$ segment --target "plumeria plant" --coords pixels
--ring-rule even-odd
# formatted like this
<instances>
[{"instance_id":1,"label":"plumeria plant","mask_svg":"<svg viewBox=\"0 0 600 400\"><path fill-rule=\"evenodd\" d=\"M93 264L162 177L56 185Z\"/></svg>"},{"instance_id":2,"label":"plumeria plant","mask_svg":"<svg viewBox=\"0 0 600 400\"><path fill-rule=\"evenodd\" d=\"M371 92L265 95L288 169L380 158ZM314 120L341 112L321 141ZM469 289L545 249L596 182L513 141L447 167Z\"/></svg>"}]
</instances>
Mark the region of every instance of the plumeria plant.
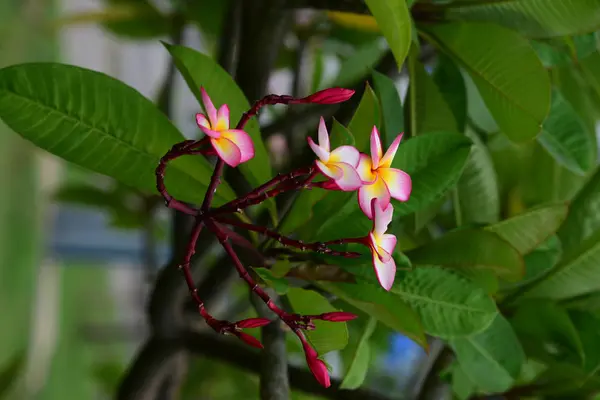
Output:
<instances>
[{"instance_id":1,"label":"plumeria plant","mask_svg":"<svg viewBox=\"0 0 600 400\"><path fill-rule=\"evenodd\" d=\"M262 348L262 344L254 337L244 333L242 329L261 327L272 322L265 318L252 318L234 322L216 319L207 311L192 277L190 266L201 230L205 227L215 235L233 262L241 278L245 280L251 289L300 339L310 370L321 385L328 387L331 381L325 365L302 331L315 329L314 320L341 322L356 319L356 315L346 312L330 312L317 315L302 315L288 312L277 305L252 277L240 260L232 244L247 245L243 237L231 234L226 225L260 233L284 245L307 251L349 258L356 257L358 253L334 251L330 246L351 243L361 243L370 250L377 279L383 288L389 291L393 285L396 269L393 253L397 242L396 236L386 233L393 216L393 207L390 202L390 196L406 202L409 198L411 190L411 178L406 172L390 167L403 135L398 136L383 156L380 136L375 126L371 133L371 157L350 146L341 146L332 150L324 118L320 119L318 130L318 145L308 136L308 144L317 156L314 164L274 178L241 197L215 208L211 204L225 166L235 167L255 157L253 141L244 129L248 121L265 105L314 103L319 104L333 104L347 101L354 93L353 89L329 88L299 99L284 95L269 95L258 101L242 117L234 129L230 128L230 114L228 104L223 104L217 109L205 89L200 87L205 114L196 113L196 122L206 137L198 140L187 140L174 145L162 158L156 170L156 185L167 206L194 217L195 222L185 255L180 265L189 289L201 315L210 327L220 334L234 335L251 346ZM307 243L287 237L265 227L239 221L227 217L282 193L318 187L328 190L357 191L360 207L368 218L373 220L373 228L364 238L341 238L326 242ZM167 163L184 155L214 155L218 157L204 201L200 207L192 207L170 195L164 182ZM321 173L326 179L319 182L314 181Z\"/></svg>"}]
</instances>

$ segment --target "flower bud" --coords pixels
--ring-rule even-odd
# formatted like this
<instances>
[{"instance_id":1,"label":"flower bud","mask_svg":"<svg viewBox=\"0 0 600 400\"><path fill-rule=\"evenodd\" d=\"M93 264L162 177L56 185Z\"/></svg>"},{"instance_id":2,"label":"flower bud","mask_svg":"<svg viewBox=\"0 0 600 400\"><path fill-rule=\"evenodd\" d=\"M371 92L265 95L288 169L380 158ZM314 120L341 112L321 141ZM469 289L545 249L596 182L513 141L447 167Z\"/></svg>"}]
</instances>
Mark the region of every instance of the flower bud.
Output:
<instances>
[{"instance_id":1,"label":"flower bud","mask_svg":"<svg viewBox=\"0 0 600 400\"><path fill-rule=\"evenodd\" d=\"M329 374L327 368L325 364L321 359L315 358L316 359L307 360L308 366L312 373L320 384L326 388L331 385Z\"/></svg>"},{"instance_id":2,"label":"flower bud","mask_svg":"<svg viewBox=\"0 0 600 400\"><path fill-rule=\"evenodd\" d=\"M320 315L315 317L315 319L319 319L327 321L336 322L343 322L355 319L359 316L356 315L348 312L343 312L339 311L341 312L332 312L320 314Z\"/></svg>"},{"instance_id":3,"label":"flower bud","mask_svg":"<svg viewBox=\"0 0 600 400\"><path fill-rule=\"evenodd\" d=\"M267 325L272 321L266 318L249 318L237 322L235 323L236 327L244 329L245 328L254 328L261 327Z\"/></svg>"},{"instance_id":4,"label":"flower bud","mask_svg":"<svg viewBox=\"0 0 600 400\"><path fill-rule=\"evenodd\" d=\"M354 90L336 87L334 88L330 88L319 91L304 98L292 100L290 104L310 103L321 104L335 104L340 103L346 101L352 97L355 92Z\"/></svg>"},{"instance_id":5,"label":"flower bud","mask_svg":"<svg viewBox=\"0 0 600 400\"><path fill-rule=\"evenodd\" d=\"M254 337L243 332L235 332L235 334L239 339L243 341L247 344L254 347L261 349L263 349L264 348L260 341L255 338Z\"/></svg>"}]
</instances>

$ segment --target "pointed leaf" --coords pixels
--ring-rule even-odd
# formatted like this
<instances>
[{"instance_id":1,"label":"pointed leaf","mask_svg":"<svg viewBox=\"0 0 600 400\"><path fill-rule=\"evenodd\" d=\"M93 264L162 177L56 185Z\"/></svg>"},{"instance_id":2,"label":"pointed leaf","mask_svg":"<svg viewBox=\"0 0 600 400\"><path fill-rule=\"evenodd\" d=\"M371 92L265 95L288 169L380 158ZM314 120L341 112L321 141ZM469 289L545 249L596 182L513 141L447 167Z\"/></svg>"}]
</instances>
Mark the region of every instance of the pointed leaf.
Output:
<instances>
[{"instance_id":1,"label":"pointed leaf","mask_svg":"<svg viewBox=\"0 0 600 400\"><path fill-rule=\"evenodd\" d=\"M263 268L253 268L253 269L265 283L273 288L277 293L281 295L286 294L289 288L289 284L286 278L282 277L276 277L269 269Z\"/></svg>"},{"instance_id":2,"label":"pointed leaf","mask_svg":"<svg viewBox=\"0 0 600 400\"><path fill-rule=\"evenodd\" d=\"M375 18L380 29L387 41L397 63L399 69L401 69L409 49L411 41L412 23L409 11L405 0L365 0L366 3L371 13Z\"/></svg>"},{"instance_id":3,"label":"pointed leaf","mask_svg":"<svg viewBox=\"0 0 600 400\"><path fill-rule=\"evenodd\" d=\"M362 98L348 126L348 130L354 135L355 141L355 146L360 152L370 153L369 150L370 136L373 126L381 127L381 108L377 97L371 87L367 84Z\"/></svg>"},{"instance_id":4,"label":"pointed leaf","mask_svg":"<svg viewBox=\"0 0 600 400\"><path fill-rule=\"evenodd\" d=\"M340 389L353 390L359 388L365 380L368 371L371 358L371 350L369 340L377 325L377 318L371 317L367 323L362 333L353 355L352 360L344 378L340 385Z\"/></svg>"},{"instance_id":5,"label":"pointed leaf","mask_svg":"<svg viewBox=\"0 0 600 400\"><path fill-rule=\"evenodd\" d=\"M454 351L461 368L472 381L477 383L477 387L486 392L503 392L511 388L519 374L525 359L524 351L512 327L504 317L498 315L493 322L485 331L469 337L451 340L450 344Z\"/></svg>"},{"instance_id":6,"label":"pointed leaf","mask_svg":"<svg viewBox=\"0 0 600 400\"><path fill-rule=\"evenodd\" d=\"M104 74L86 69L68 65L49 63L32 63L12 66L0 70L0 117L12 129L41 148L64 159L96 172L110 176L129 186L156 194L155 170L161 157L176 143L186 140L164 115L148 100L135 90L119 81ZM165 180L167 188L174 197L184 201L201 203L210 180L212 168L202 157L185 157L169 163ZM215 195L215 206L233 198L233 191L223 183Z\"/></svg>"},{"instance_id":7,"label":"pointed leaf","mask_svg":"<svg viewBox=\"0 0 600 400\"><path fill-rule=\"evenodd\" d=\"M457 61L470 74L484 101L501 130L514 142L526 142L540 133L542 124L548 114L550 106L550 80L546 71L534 51L526 40L513 31L493 24L479 23L453 23L428 26L427 31L442 50Z\"/></svg>"},{"instance_id":8,"label":"pointed leaf","mask_svg":"<svg viewBox=\"0 0 600 400\"><path fill-rule=\"evenodd\" d=\"M372 75L375 93L376 93L381 107L383 124L382 129L382 142L386 149L389 146L399 133L404 132L404 118L402 105L400 97L394 81L390 78L374 70Z\"/></svg>"}]
</instances>

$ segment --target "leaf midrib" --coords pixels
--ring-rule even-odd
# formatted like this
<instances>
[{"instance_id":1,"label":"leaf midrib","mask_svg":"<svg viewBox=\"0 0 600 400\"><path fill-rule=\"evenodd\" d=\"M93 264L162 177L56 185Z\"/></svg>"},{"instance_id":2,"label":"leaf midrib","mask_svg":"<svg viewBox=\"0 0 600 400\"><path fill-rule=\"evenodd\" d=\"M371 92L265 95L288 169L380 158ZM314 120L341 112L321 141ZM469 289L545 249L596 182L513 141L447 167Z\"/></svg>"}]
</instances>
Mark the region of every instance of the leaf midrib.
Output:
<instances>
[{"instance_id":1,"label":"leaf midrib","mask_svg":"<svg viewBox=\"0 0 600 400\"><path fill-rule=\"evenodd\" d=\"M488 311L482 309L478 309L455 303L448 303L433 299L433 298L424 297L413 293L408 293L404 291L401 292L397 290L392 289L393 292L399 296L404 297L411 299L415 299L421 301L425 303L429 303L459 310L467 311L472 312L476 312L482 314L493 314L492 310Z\"/></svg>"}]
</instances>

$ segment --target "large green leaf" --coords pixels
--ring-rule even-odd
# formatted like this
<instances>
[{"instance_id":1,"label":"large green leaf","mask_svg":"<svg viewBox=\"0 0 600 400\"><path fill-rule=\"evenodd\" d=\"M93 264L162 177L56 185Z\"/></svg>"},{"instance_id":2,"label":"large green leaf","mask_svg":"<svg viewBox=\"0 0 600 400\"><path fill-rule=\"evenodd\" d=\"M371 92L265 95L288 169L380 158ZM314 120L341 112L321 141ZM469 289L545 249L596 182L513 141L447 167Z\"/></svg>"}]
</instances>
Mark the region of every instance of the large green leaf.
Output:
<instances>
[{"instance_id":1,"label":"large green leaf","mask_svg":"<svg viewBox=\"0 0 600 400\"><path fill-rule=\"evenodd\" d=\"M413 265L435 265L459 269L479 269L492 271L500 277L509 280L516 280L522 277L524 272L524 262L522 257L514 247L496 234L482 230L461 229L446 234L437 239L406 253Z\"/></svg>"},{"instance_id":2,"label":"large green leaf","mask_svg":"<svg viewBox=\"0 0 600 400\"><path fill-rule=\"evenodd\" d=\"M454 115L459 132L463 132L466 124L467 104L467 96L465 82L462 74L455 62L449 57L443 54L439 54L437 64L432 76L434 81L443 97Z\"/></svg>"},{"instance_id":3,"label":"large green leaf","mask_svg":"<svg viewBox=\"0 0 600 400\"><path fill-rule=\"evenodd\" d=\"M393 294L385 291L374 284L363 283L357 284L318 282L319 286L328 291L342 300L373 317L390 328L405 335L423 347L427 348L427 342L422 324L417 313L403 301Z\"/></svg>"},{"instance_id":4,"label":"large green leaf","mask_svg":"<svg viewBox=\"0 0 600 400\"><path fill-rule=\"evenodd\" d=\"M579 246L566 250L563 258L560 263L551 270L540 279L530 285L525 296L530 297L538 297L556 299L564 299L582 295L599 290L600 290L600 230L593 235L582 242Z\"/></svg>"},{"instance_id":5,"label":"large green leaf","mask_svg":"<svg viewBox=\"0 0 600 400\"><path fill-rule=\"evenodd\" d=\"M442 197L458 181L468 157L471 145L470 140L459 134L443 132L437 132L412 138L401 144L391 167L400 169L410 174L412 181L412 191L409 201L401 203L394 201L395 211L395 217L406 215L423 208Z\"/></svg>"},{"instance_id":6,"label":"large green leaf","mask_svg":"<svg viewBox=\"0 0 600 400\"><path fill-rule=\"evenodd\" d=\"M375 93L368 84L367 84L362 98L348 126L349 131L353 134L355 142L355 147L360 151L370 154L370 136L373 126L381 127L381 108L379 102Z\"/></svg>"},{"instance_id":7,"label":"large green leaf","mask_svg":"<svg viewBox=\"0 0 600 400\"><path fill-rule=\"evenodd\" d=\"M345 322L334 322L315 320L314 322L316 329L311 331L306 331L306 336L315 349L321 356L327 352L343 349L348 343L348 330ZM299 288L290 288L287 293L287 297L295 313L306 315L315 315L328 312L339 311L332 306L323 296L316 292Z\"/></svg>"},{"instance_id":8,"label":"large green leaf","mask_svg":"<svg viewBox=\"0 0 600 400\"><path fill-rule=\"evenodd\" d=\"M493 163L488 149L478 136L470 130L467 130L466 134L474 143L470 154L463 172L457 184L454 207L458 208L461 224L466 224L493 223L498 221L500 212L500 198L496 174Z\"/></svg>"},{"instance_id":9,"label":"large green leaf","mask_svg":"<svg viewBox=\"0 0 600 400\"><path fill-rule=\"evenodd\" d=\"M457 131L457 124L452 110L437 86L433 79L426 71L424 65L416 60L416 54L411 53L409 60L409 73L412 73L408 90L407 103L409 110L408 126L411 136L416 136L424 133L440 131L453 132Z\"/></svg>"},{"instance_id":10,"label":"large green leaf","mask_svg":"<svg viewBox=\"0 0 600 400\"><path fill-rule=\"evenodd\" d=\"M575 310L570 310L569 315L579 335L585 359L583 365L584 371L591 374L596 374L600 369L600 341L597 340L600 336L600 318L589 313Z\"/></svg>"},{"instance_id":11,"label":"large green leaf","mask_svg":"<svg viewBox=\"0 0 600 400\"><path fill-rule=\"evenodd\" d=\"M593 141L590 134L586 133L587 127L579 117L574 109L564 98L559 91L555 89L552 94L552 104L549 116L544 123L542 133L536 138L555 159L560 164L578 174L583 175L590 170L594 163L595 150Z\"/></svg>"},{"instance_id":12,"label":"large green leaf","mask_svg":"<svg viewBox=\"0 0 600 400\"><path fill-rule=\"evenodd\" d=\"M420 267L402 274L397 274L396 280L391 291L396 294L419 314L426 332L431 335L442 338L448 339L472 335L486 329L491 323L497 314L497 310L494 301L488 296L484 290L476 286L466 278L439 267Z\"/></svg>"},{"instance_id":13,"label":"large green leaf","mask_svg":"<svg viewBox=\"0 0 600 400\"><path fill-rule=\"evenodd\" d=\"M446 18L453 19L475 21L486 21L501 24L531 37L550 37L570 35L589 32L600 29L600 16L597 11L600 6L600 0L521 0L499 1L457 1L449 4L446 9Z\"/></svg>"},{"instance_id":14,"label":"large green leaf","mask_svg":"<svg viewBox=\"0 0 600 400\"><path fill-rule=\"evenodd\" d=\"M571 204L569 214L560 229L558 233L565 251L571 250L579 246L581 242L596 232L600 230L600 215L597 210L600 206L600 171L598 169L577 195Z\"/></svg>"},{"instance_id":15,"label":"large green leaf","mask_svg":"<svg viewBox=\"0 0 600 400\"><path fill-rule=\"evenodd\" d=\"M454 351L461 368L467 375L471 381L476 382L478 388L486 392L503 392L509 389L514 383L519 374L525 359L525 354L517 337L511 326L504 317L498 315L490 326L484 331L475 335L463 338L451 340L450 344Z\"/></svg>"},{"instance_id":16,"label":"large green leaf","mask_svg":"<svg viewBox=\"0 0 600 400\"><path fill-rule=\"evenodd\" d=\"M439 47L458 62L470 75L483 99L501 130L514 142L524 142L533 138L539 133L550 108L550 78L528 41L511 30L493 24L479 23L452 23L427 26L426 31Z\"/></svg>"},{"instance_id":17,"label":"large green leaf","mask_svg":"<svg viewBox=\"0 0 600 400\"><path fill-rule=\"evenodd\" d=\"M544 242L533 251L524 256L525 266L525 277L515 285L509 286L512 288L518 287L529 284L540 277L556 265L562 255L562 250L560 241L556 235L552 235L549 239Z\"/></svg>"},{"instance_id":18,"label":"large green leaf","mask_svg":"<svg viewBox=\"0 0 600 400\"><path fill-rule=\"evenodd\" d=\"M381 60L387 51L387 46L378 39L361 46L352 54L341 63L340 69L336 78L332 84L327 86L336 87L341 87L354 85L361 80L371 72L376 64Z\"/></svg>"},{"instance_id":19,"label":"large green leaf","mask_svg":"<svg viewBox=\"0 0 600 400\"><path fill-rule=\"evenodd\" d=\"M371 317L367 323L356 346L350 365L343 380L340 385L340 389L344 389L351 390L359 388L365 380L368 371L371 358L371 350L369 340L373 333L377 325L377 318Z\"/></svg>"},{"instance_id":20,"label":"large green leaf","mask_svg":"<svg viewBox=\"0 0 600 400\"><path fill-rule=\"evenodd\" d=\"M171 55L176 65L196 99L201 103L200 87L204 87L217 108L224 103L229 106L231 118L231 126L235 127L236 121L250 108L250 104L231 76L210 57L187 47L164 44ZM246 125L244 129L251 137L255 148L255 157L239 166L241 172L251 185L255 187L260 185L272 178L272 171L268 154L260 133L257 120L253 118ZM270 199L270 204L274 208L275 202Z\"/></svg>"},{"instance_id":21,"label":"large green leaf","mask_svg":"<svg viewBox=\"0 0 600 400\"><path fill-rule=\"evenodd\" d=\"M394 81L390 78L374 70L372 76L375 92L378 96L381 107L382 119L382 143L387 148L398 134L404 131L404 118L402 105L400 97Z\"/></svg>"},{"instance_id":22,"label":"large green leaf","mask_svg":"<svg viewBox=\"0 0 600 400\"><path fill-rule=\"evenodd\" d=\"M73 66L50 63L32 63L13 66L0 70L0 117L12 129L41 148L90 170L113 177L127 185L149 192L156 193L155 169L161 157L176 143L184 140L183 136L154 105L135 90L119 81L101 73ZM201 203L212 172L210 165L201 157L185 157L169 164L166 175L166 186L174 197L184 201ZM220 204L233 198L233 191L223 183L216 194L215 203Z\"/></svg>"},{"instance_id":23,"label":"large green leaf","mask_svg":"<svg viewBox=\"0 0 600 400\"><path fill-rule=\"evenodd\" d=\"M411 41L412 25L410 14L405 0L365 0L366 3L371 13L375 18L380 29L387 41L400 70L408 53Z\"/></svg>"},{"instance_id":24,"label":"large green leaf","mask_svg":"<svg viewBox=\"0 0 600 400\"><path fill-rule=\"evenodd\" d=\"M558 230L558 228L567 216L568 208L567 204L556 204L533 208L521 214L490 226L486 227L487 230L494 232L514 246L521 254L526 254L530 252Z\"/></svg>"}]
</instances>

